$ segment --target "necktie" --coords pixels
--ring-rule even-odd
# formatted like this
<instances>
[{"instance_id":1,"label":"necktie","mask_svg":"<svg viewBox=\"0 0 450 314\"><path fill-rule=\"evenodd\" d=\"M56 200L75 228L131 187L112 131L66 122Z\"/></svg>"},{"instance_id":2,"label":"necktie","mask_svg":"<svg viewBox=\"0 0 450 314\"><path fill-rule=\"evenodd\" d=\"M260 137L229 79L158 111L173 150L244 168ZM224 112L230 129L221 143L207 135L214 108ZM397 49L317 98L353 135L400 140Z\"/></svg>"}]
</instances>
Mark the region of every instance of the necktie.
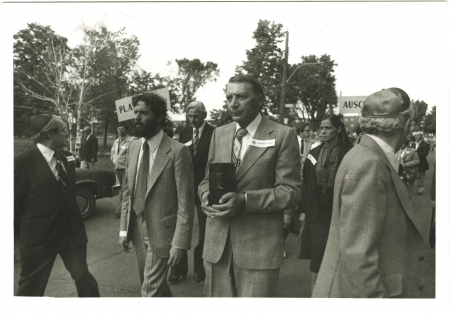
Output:
<instances>
[{"instance_id":1,"label":"necktie","mask_svg":"<svg viewBox=\"0 0 450 314\"><path fill-rule=\"evenodd\" d=\"M242 143L242 138L246 135L248 131L244 128L241 128L237 130L234 140L232 161L235 165L236 173L240 165L240 154Z\"/></svg>"},{"instance_id":2,"label":"necktie","mask_svg":"<svg viewBox=\"0 0 450 314\"><path fill-rule=\"evenodd\" d=\"M302 137L301 142L301 153L303 156L304 152L304 140Z\"/></svg>"},{"instance_id":3,"label":"necktie","mask_svg":"<svg viewBox=\"0 0 450 314\"><path fill-rule=\"evenodd\" d=\"M133 208L136 214L137 215L141 214L144 210L145 199L146 195L147 187L147 177L149 169L149 147L147 141L144 141L142 148L143 152L138 174L137 182L136 183L134 200L133 204Z\"/></svg>"},{"instance_id":4,"label":"necktie","mask_svg":"<svg viewBox=\"0 0 450 314\"><path fill-rule=\"evenodd\" d=\"M63 191L66 192L67 176L67 174L63 166L62 167L61 156L58 154L60 153L56 151L54 154L54 158L56 159L56 169L58 173L58 182L62 188Z\"/></svg>"},{"instance_id":5,"label":"necktie","mask_svg":"<svg viewBox=\"0 0 450 314\"><path fill-rule=\"evenodd\" d=\"M199 138L199 131L196 127L194 130L193 143L193 148L194 154L195 156L196 152L198 144Z\"/></svg>"}]
</instances>

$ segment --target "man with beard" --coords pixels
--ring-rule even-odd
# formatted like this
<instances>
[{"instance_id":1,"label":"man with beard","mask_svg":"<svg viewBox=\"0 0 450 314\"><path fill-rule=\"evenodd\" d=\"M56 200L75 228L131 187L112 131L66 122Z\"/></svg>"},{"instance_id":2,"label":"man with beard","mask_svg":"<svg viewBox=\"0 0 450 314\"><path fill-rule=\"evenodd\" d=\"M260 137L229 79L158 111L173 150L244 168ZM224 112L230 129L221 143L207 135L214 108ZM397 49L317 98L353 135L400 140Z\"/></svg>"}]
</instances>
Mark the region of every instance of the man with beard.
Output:
<instances>
[{"instance_id":1,"label":"man with beard","mask_svg":"<svg viewBox=\"0 0 450 314\"><path fill-rule=\"evenodd\" d=\"M131 241L136 252L141 283L141 293L143 297L170 297L172 294L166 279L169 266L174 266L181 260L190 247L194 215L194 184L192 162L187 147L169 138L162 130L164 126L166 114L165 100L155 94L144 94L133 98L136 128L136 135L140 138L130 142L128 156L128 165L123 180L123 196L120 225L119 243L125 252L129 252L129 242Z\"/></svg>"}]
</instances>

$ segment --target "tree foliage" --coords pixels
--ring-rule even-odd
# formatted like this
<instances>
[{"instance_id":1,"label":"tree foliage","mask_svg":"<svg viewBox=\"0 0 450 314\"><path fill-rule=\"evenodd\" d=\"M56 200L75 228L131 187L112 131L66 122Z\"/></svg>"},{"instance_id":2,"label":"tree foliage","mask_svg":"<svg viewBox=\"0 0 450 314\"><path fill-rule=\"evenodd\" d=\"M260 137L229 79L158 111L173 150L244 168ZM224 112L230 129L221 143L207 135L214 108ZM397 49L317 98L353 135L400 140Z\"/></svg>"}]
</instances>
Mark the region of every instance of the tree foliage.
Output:
<instances>
[{"instance_id":1,"label":"tree foliage","mask_svg":"<svg viewBox=\"0 0 450 314\"><path fill-rule=\"evenodd\" d=\"M173 107L173 111L177 112L184 111L188 104L196 100L195 95L199 88L203 87L207 82L215 82L220 74L220 71L217 64L213 62L209 62L204 63L197 59L192 59L192 60L184 58L185 59L176 59L176 62L178 69L177 75L169 80L168 84L171 86L172 91L177 97L177 104ZM171 65L170 61L168 65Z\"/></svg>"},{"instance_id":2,"label":"tree foliage","mask_svg":"<svg viewBox=\"0 0 450 314\"><path fill-rule=\"evenodd\" d=\"M426 114L424 124L424 128L425 132L430 133L436 133L436 106L433 106L430 112Z\"/></svg>"},{"instance_id":3,"label":"tree foliage","mask_svg":"<svg viewBox=\"0 0 450 314\"><path fill-rule=\"evenodd\" d=\"M411 104L415 112L413 121L415 124L416 125L420 125L423 120L424 119L428 108L428 104L423 101L418 101L411 100Z\"/></svg>"}]
</instances>

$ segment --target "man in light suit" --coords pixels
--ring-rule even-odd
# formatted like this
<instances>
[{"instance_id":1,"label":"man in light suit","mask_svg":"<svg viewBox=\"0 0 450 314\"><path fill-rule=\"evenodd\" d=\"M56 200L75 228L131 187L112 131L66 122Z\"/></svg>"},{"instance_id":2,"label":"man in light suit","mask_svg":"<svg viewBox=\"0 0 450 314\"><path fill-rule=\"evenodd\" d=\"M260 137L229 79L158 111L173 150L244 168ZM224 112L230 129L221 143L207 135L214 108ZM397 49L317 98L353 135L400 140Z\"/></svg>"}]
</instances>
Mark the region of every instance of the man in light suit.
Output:
<instances>
[{"instance_id":1,"label":"man in light suit","mask_svg":"<svg viewBox=\"0 0 450 314\"><path fill-rule=\"evenodd\" d=\"M330 230L326 249L312 297L348 297L352 298L391 297L413 298L420 297L423 286L423 240L419 232L417 219L408 196L407 188L398 175L399 163L394 154L405 141L409 132L414 114L408 95L402 90L397 88L388 88L375 93L366 98L359 121L361 128L365 133L359 144L346 154L337 172L334 191L333 210Z\"/></svg>"},{"instance_id":2,"label":"man in light suit","mask_svg":"<svg viewBox=\"0 0 450 314\"><path fill-rule=\"evenodd\" d=\"M194 186L196 191L200 183L204 178L211 138L214 128L205 121L207 114L206 108L202 102L198 101L194 101L187 106L186 111L186 115L191 125L181 131L179 137L179 142L188 146L192 158L194 170ZM199 228L199 234L198 243L194 250L194 281L198 283L203 281L205 277L205 273L202 256L203 252L206 220L206 216L201 210L201 202L196 192L195 194L195 204L197 213ZM180 276L185 277L188 271L188 260L186 255L179 264L171 268L168 281L177 282Z\"/></svg>"},{"instance_id":3,"label":"man in light suit","mask_svg":"<svg viewBox=\"0 0 450 314\"><path fill-rule=\"evenodd\" d=\"M43 296L57 255L60 256L75 283L79 297L99 297L98 284L89 271L86 260L87 250L87 237L85 228L76 199L75 176L75 159L73 155L63 150L67 145L67 133L66 124L60 117L48 114L31 116L31 126L37 134L34 147L14 157L14 199L15 223L20 224L20 241L21 271L17 296Z\"/></svg>"},{"instance_id":4,"label":"man in light suit","mask_svg":"<svg viewBox=\"0 0 450 314\"><path fill-rule=\"evenodd\" d=\"M125 252L129 252L129 242L132 242L137 255L138 267L142 286L141 293L143 297L168 297L172 295L166 279L169 267L177 264L190 247L194 214L194 185L192 163L187 147L169 138L162 130L165 121L166 113L165 100L155 94L145 94L134 97L133 102L137 136L141 137L131 142L128 149L128 164L123 182L123 195L119 242Z\"/></svg>"},{"instance_id":5,"label":"man in light suit","mask_svg":"<svg viewBox=\"0 0 450 314\"><path fill-rule=\"evenodd\" d=\"M86 139L83 150L83 155L85 163L86 164L88 169L95 169L96 167L98 148L98 140L95 135L91 132L91 127L87 126L84 129L84 133L86 137Z\"/></svg>"},{"instance_id":6,"label":"man in light suit","mask_svg":"<svg viewBox=\"0 0 450 314\"><path fill-rule=\"evenodd\" d=\"M229 80L226 90L227 103L233 122L215 129L211 141L205 178L199 186L199 196L202 201L202 210L207 215L205 241L203 256L206 274L205 285L205 295L212 297L220 296L227 297L269 297L274 296L280 268L283 258L283 211L298 204L300 192L300 166L298 141L294 130L271 121L261 115L260 111L264 102L264 91L259 81L249 75L238 75ZM223 195L218 204L209 204L209 163L234 163L237 169L235 176L235 191Z\"/></svg>"},{"instance_id":7,"label":"man in light suit","mask_svg":"<svg viewBox=\"0 0 450 314\"><path fill-rule=\"evenodd\" d=\"M419 178L415 182L417 189L417 194L423 194L424 190L424 179L426 171L429 170L429 165L426 157L430 151L430 147L428 143L423 140L423 132L419 131L413 133L416 141L413 144L413 148L415 148L420 160L419 169Z\"/></svg>"}]
</instances>

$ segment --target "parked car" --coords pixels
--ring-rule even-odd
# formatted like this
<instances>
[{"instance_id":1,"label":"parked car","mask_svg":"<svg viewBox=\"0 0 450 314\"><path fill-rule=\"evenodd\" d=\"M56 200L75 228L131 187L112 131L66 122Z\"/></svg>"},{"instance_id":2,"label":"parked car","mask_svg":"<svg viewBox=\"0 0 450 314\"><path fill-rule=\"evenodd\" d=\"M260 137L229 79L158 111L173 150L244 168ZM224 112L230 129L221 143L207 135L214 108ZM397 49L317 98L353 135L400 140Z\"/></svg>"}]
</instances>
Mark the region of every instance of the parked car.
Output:
<instances>
[{"instance_id":1,"label":"parked car","mask_svg":"<svg viewBox=\"0 0 450 314\"><path fill-rule=\"evenodd\" d=\"M116 177L114 171L102 170L91 170L76 168L76 194L77 202L84 220L90 217L94 211L97 199L112 197L118 194L120 186L116 184Z\"/></svg>"}]
</instances>

